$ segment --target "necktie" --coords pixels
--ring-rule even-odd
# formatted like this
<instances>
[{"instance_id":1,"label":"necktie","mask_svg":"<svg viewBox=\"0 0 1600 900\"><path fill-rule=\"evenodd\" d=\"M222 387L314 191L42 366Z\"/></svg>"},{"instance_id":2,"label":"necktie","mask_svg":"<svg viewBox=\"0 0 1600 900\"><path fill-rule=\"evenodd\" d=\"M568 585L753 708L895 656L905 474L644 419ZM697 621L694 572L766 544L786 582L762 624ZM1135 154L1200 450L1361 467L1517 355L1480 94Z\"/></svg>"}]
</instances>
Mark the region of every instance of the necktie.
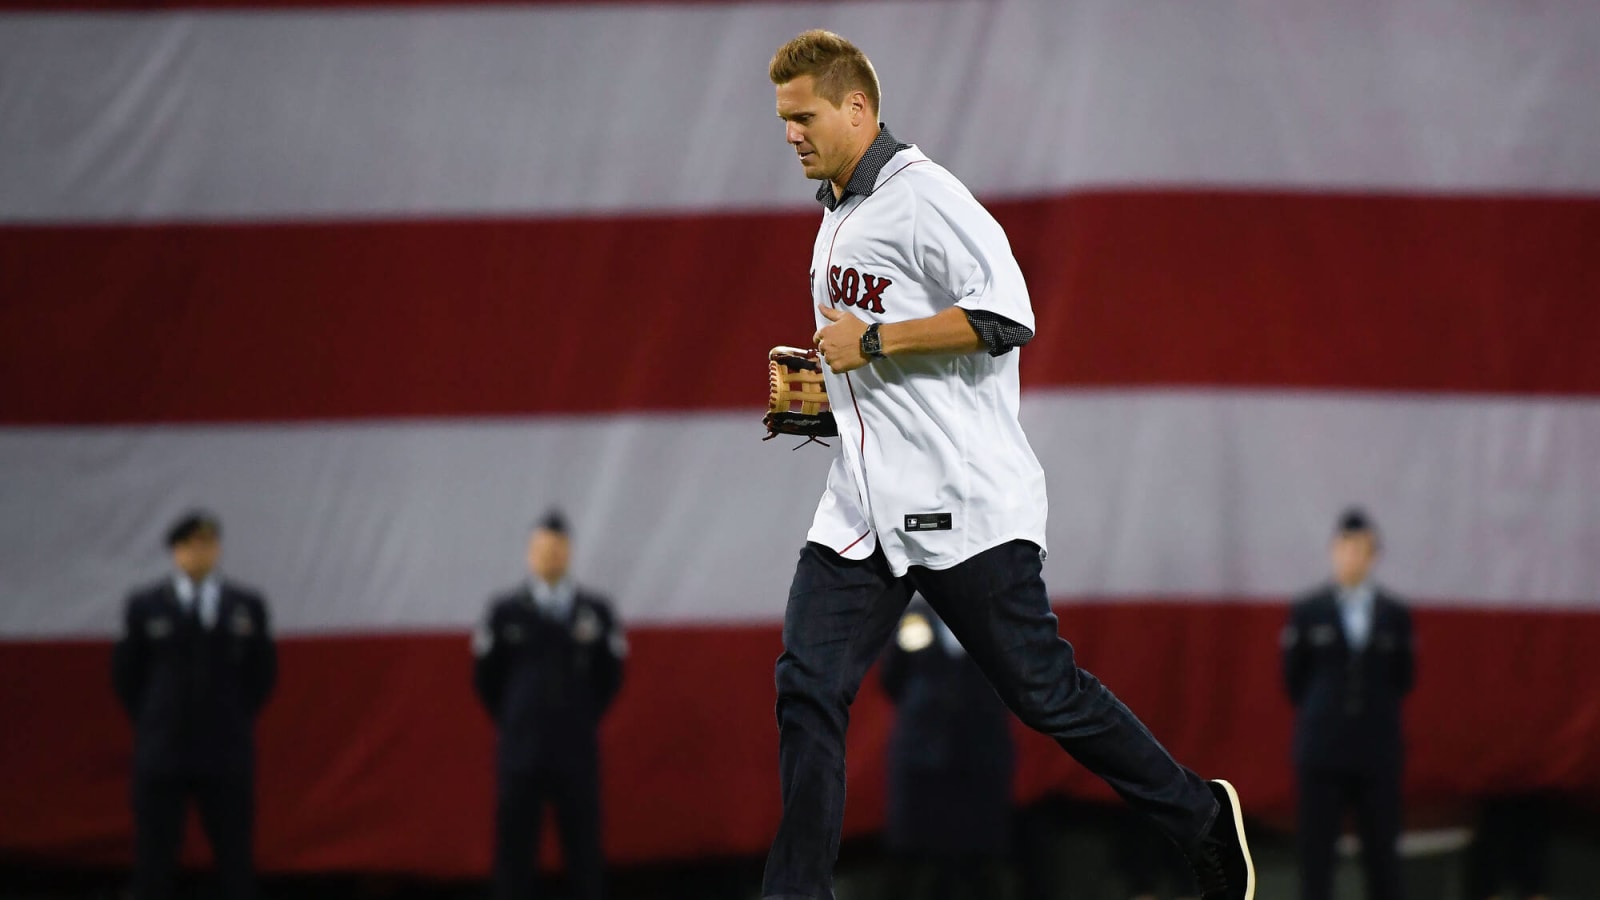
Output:
<instances>
[{"instance_id":1,"label":"necktie","mask_svg":"<svg viewBox=\"0 0 1600 900\"><path fill-rule=\"evenodd\" d=\"M204 594L202 583L193 583L192 602L188 610L189 628L191 639L191 656L193 667L191 678L195 696L202 697L208 693L210 668L210 636L207 632L201 612Z\"/></svg>"},{"instance_id":2,"label":"necktie","mask_svg":"<svg viewBox=\"0 0 1600 900\"><path fill-rule=\"evenodd\" d=\"M191 601L185 609L186 622L192 633L199 634L203 629L203 622L200 614L201 600L201 591L199 587L195 586L191 595Z\"/></svg>"}]
</instances>

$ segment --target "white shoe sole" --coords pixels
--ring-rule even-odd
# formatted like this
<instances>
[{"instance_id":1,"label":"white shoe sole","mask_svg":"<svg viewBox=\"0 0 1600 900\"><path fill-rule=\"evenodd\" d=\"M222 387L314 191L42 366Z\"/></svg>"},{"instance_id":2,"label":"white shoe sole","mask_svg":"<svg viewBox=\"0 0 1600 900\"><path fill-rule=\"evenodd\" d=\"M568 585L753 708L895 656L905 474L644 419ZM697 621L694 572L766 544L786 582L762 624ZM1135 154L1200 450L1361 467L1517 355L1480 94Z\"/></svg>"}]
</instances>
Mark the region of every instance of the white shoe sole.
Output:
<instances>
[{"instance_id":1,"label":"white shoe sole","mask_svg":"<svg viewBox=\"0 0 1600 900\"><path fill-rule=\"evenodd\" d=\"M1244 896L1244 900L1255 900L1256 877L1242 818L1242 807L1236 789L1226 780L1217 779L1212 782L1222 787L1228 796L1230 803L1233 823L1236 833L1238 843L1243 855L1247 876Z\"/></svg>"}]
</instances>

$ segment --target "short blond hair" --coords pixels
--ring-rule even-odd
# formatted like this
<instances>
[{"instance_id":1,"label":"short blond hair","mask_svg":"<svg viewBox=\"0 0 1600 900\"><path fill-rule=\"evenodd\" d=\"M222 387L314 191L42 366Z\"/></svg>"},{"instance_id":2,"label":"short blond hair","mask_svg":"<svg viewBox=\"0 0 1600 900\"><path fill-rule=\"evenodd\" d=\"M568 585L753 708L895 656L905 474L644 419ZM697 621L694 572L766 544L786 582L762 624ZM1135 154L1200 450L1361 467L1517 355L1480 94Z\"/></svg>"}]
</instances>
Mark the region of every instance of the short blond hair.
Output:
<instances>
[{"instance_id":1,"label":"short blond hair","mask_svg":"<svg viewBox=\"0 0 1600 900\"><path fill-rule=\"evenodd\" d=\"M861 50L842 36L821 28L804 32L780 47L769 64L769 77L773 84L781 85L810 74L815 80L815 93L838 107L849 92L860 90L865 95L875 115L880 109L880 85L871 62Z\"/></svg>"}]
</instances>

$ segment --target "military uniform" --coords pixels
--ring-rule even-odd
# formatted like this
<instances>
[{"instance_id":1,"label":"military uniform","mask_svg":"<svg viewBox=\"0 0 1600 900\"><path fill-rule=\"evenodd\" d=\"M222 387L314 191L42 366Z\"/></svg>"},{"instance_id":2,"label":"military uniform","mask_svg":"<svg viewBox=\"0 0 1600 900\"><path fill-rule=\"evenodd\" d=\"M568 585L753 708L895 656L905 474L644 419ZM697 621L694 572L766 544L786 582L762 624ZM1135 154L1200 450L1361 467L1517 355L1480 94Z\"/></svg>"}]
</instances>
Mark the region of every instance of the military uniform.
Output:
<instances>
[{"instance_id":1,"label":"military uniform","mask_svg":"<svg viewBox=\"0 0 1600 900\"><path fill-rule=\"evenodd\" d=\"M136 730L132 798L136 829L134 896L143 900L171 897L182 837L186 802L194 800L213 852L223 898L251 898L255 892L252 850L255 757L254 723L275 686L277 663L265 599L252 590L210 576L198 585L180 575L136 591L126 600L124 631L113 653L113 678L117 695L133 721Z\"/></svg>"},{"instance_id":2,"label":"military uniform","mask_svg":"<svg viewBox=\"0 0 1600 900\"><path fill-rule=\"evenodd\" d=\"M1011 851L1011 795L1015 753L1010 723L1012 717L983 674L932 609L919 602L902 617L895 642L886 651L880 668L883 687L897 708L888 755L887 843L901 860L896 888L903 897L911 894L912 883L929 868L937 891L976 890L994 873L984 871Z\"/></svg>"},{"instance_id":3,"label":"military uniform","mask_svg":"<svg viewBox=\"0 0 1600 900\"><path fill-rule=\"evenodd\" d=\"M1403 889L1397 847L1401 826L1401 783L1403 768L1402 701L1414 684L1414 659L1411 617L1401 600L1378 586L1366 585L1346 589L1328 583L1295 602L1283 634L1283 666L1287 692L1296 709L1294 749L1299 783L1299 836L1304 900L1327 900L1331 896L1335 849L1345 811L1353 807L1361 843L1369 900L1398 900Z\"/></svg>"},{"instance_id":4,"label":"military uniform","mask_svg":"<svg viewBox=\"0 0 1600 900\"><path fill-rule=\"evenodd\" d=\"M538 584L525 585L493 599L474 640L474 682L479 698L498 727L496 841L492 879L495 898L525 900L533 896L536 853L545 804L553 805L568 876L577 897L596 900L603 894L599 783L598 726L620 687L627 645L621 628L606 600L566 582L553 588Z\"/></svg>"}]
</instances>

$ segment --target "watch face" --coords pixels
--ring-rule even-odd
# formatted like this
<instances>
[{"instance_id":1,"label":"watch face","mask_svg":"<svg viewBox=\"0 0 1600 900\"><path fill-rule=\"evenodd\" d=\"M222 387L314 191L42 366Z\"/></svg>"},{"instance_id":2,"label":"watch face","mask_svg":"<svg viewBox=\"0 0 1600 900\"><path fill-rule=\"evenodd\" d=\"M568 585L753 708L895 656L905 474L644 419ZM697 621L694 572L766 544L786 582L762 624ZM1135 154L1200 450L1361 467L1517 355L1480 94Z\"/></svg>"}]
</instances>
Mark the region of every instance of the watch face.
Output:
<instances>
[{"instance_id":1,"label":"watch face","mask_svg":"<svg viewBox=\"0 0 1600 900\"><path fill-rule=\"evenodd\" d=\"M879 353L881 349L881 341L879 333L875 327L870 327L863 335L861 339L861 344L863 352L868 355L873 355Z\"/></svg>"}]
</instances>

